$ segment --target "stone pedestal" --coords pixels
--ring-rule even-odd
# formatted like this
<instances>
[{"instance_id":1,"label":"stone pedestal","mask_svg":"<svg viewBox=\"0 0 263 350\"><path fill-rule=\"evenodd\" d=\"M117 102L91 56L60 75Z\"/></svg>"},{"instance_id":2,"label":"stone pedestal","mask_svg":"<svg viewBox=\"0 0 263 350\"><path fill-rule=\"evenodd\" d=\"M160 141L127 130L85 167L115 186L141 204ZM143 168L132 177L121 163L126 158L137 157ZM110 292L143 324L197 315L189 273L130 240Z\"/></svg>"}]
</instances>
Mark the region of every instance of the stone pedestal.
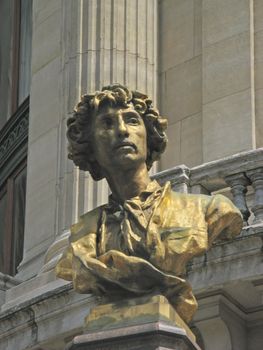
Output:
<instances>
[{"instance_id":1,"label":"stone pedestal","mask_svg":"<svg viewBox=\"0 0 263 350\"><path fill-rule=\"evenodd\" d=\"M117 303L98 306L93 309L86 319L86 326L83 335L76 336L71 343L67 345L66 350L140 350L201 350L195 341L195 337L189 328L169 304L167 300L162 296L155 296L147 299L143 298L132 299Z\"/></svg>"}]
</instances>

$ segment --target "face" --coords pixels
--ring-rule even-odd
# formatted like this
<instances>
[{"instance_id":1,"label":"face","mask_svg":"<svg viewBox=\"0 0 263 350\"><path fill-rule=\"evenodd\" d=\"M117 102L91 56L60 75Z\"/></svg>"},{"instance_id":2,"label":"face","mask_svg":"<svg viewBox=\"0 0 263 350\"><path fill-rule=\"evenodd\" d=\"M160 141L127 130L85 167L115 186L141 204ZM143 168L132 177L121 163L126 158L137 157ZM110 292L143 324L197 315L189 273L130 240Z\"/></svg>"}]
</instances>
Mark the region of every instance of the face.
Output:
<instances>
[{"instance_id":1,"label":"face","mask_svg":"<svg viewBox=\"0 0 263 350\"><path fill-rule=\"evenodd\" d=\"M120 167L127 169L134 167L146 162L147 152L147 137L144 123L140 115L139 115L132 106L128 108L110 107L106 107L95 116L93 124L93 139L94 155L101 168L105 170Z\"/></svg>"}]
</instances>

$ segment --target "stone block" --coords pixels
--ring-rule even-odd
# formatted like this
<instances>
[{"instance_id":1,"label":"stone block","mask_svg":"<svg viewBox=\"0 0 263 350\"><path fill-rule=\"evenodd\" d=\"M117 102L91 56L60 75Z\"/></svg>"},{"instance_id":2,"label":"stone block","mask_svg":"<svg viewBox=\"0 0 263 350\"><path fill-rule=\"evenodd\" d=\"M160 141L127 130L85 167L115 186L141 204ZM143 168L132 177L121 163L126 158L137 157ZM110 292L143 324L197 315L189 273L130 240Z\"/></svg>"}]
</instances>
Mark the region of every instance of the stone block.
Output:
<instances>
[{"instance_id":1,"label":"stone block","mask_svg":"<svg viewBox=\"0 0 263 350\"><path fill-rule=\"evenodd\" d=\"M136 85L137 67L137 58L136 54L130 53L128 53L126 57L127 61L126 68L126 83L130 88L131 89L136 89Z\"/></svg>"},{"instance_id":2,"label":"stone block","mask_svg":"<svg viewBox=\"0 0 263 350\"><path fill-rule=\"evenodd\" d=\"M207 257L202 256L194 259L192 269L188 275L188 281L193 287L194 294L198 297L197 293L210 292L218 288L220 289L231 283L237 283L243 280L254 280L261 279L263 264L260 250L261 238L250 235L252 236L244 240L240 239L224 245L216 245L207 253ZM232 257L231 264L228 259L229 255ZM232 296L238 297L236 294ZM253 254L248 253L253 251Z\"/></svg>"},{"instance_id":3,"label":"stone block","mask_svg":"<svg viewBox=\"0 0 263 350\"><path fill-rule=\"evenodd\" d=\"M206 162L221 158L233 154L238 153L242 151L249 150L254 147L253 122L252 109L251 94L250 89L241 92L210 103L205 105L203 109L203 161Z\"/></svg>"},{"instance_id":4,"label":"stone block","mask_svg":"<svg viewBox=\"0 0 263 350\"><path fill-rule=\"evenodd\" d=\"M163 296L159 295L153 296L145 296L123 300L112 303L95 306L90 312L86 319L86 325L84 328L84 334L76 337L66 347L67 350L72 350L103 349L107 350L111 349L148 350L162 349L173 350L200 350L195 341L195 336Z\"/></svg>"},{"instance_id":5,"label":"stone block","mask_svg":"<svg viewBox=\"0 0 263 350\"><path fill-rule=\"evenodd\" d=\"M56 179L58 157L57 150L58 144L59 136L57 128L55 127L43 135L33 142L29 144L27 179L28 186L27 187L27 193L29 196L34 193L38 191L38 188L42 187L51 181Z\"/></svg>"},{"instance_id":6,"label":"stone block","mask_svg":"<svg viewBox=\"0 0 263 350\"><path fill-rule=\"evenodd\" d=\"M56 207L56 181L51 179L47 184L38 187L38 189L32 192L28 192L27 203L27 212L25 228L25 241L24 246L25 250L28 254L32 249L36 251L40 249L40 246L43 246L45 250L52 242L55 238Z\"/></svg>"},{"instance_id":7,"label":"stone block","mask_svg":"<svg viewBox=\"0 0 263 350\"><path fill-rule=\"evenodd\" d=\"M2 311L8 310L8 309L30 300L34 298L38 295L43 294L51 290L53 290L61 286L65 285L69 283L55 277L54 271L49 271L49 272L42 274L20 284L8 290L6 294L6 300L5 304L2 309Z\"/></svg>"},{"instance_id":8,"label":"stone block","mask_svg":"<svg viewBox=\"0 0 263 350\"><path fill-rule=\"evenodd\" d=\"M44 67L32 76L30 106L30 117L29 140L30 144L37 139L51 129L58 125L61 114L60 85L60 59L57 58Z\"/></svg>"},{"instance_id":9,"label":"stone block","mask_svg":"<svg viewBox=\"0 0 263 350\"><path fill-rule=\"evenodd\" d=\"M134 23L136 23L137 14L136 12L136 8L134 5L134 1L132 0L127 0L126 2L127 14L129 14L126 18L127 28L134 28ZM128 32L127 30L126 50L131 54L136 54L137 48L137 36L139 33L135 35L134 32L135 31L130 30Z\"/></svg>"},{"instance_id":10,"label":"stone block","mask_svg":"<svg viewBox=\"0 0 263 350\"><path fill-rule=\"evenodd\" d=\"M202 163L202 114L201 113L188 117L182 120L181 129L181 163L186 165L190 167L195 166Z\"/></svg>"},{"instance_id":11,"label":"stone block","mask_svg":"<svg viewBox=\"0 0 263 350\"><path fill-rule=\"evenodd\" d=\"M39 23L35 23L33 30L32 47L32 75L51 61L60 56L61 50L61 25L58 24L61 22L61 12L62 11L58 10L49 15L43 22Z\"/></svg>"},{"instance_id":12,"label":"stone block","mask_svg":"<svg viewBox=\"0 0 263 350\"><path fill-rule=\"evenodd\" d=\"M82 24L81 32L82 38L81 44L82 48L82 52L95 51L97 48L97 39L96 41L97 34L96 17L97 5L95 1L85 1L82 3L83 9L83 13L85 13L85 19ZM79 34L77 28L74 28L74 24L76 21L72 20L74 36L72 32L70 36L71 38L71 55L76 54L77 50L76 44L78 39ZM110 14L107 14L107 20L110 20ZM105 5L110 6L112 5L108 2L106 2ZM111 42L109 40L108 44L109 46ZM73 9L74 8L78 7L73 5ZM78 16L77 12L74 16ZM110 31L107 32L110 34Z\"/></svg>"},{"instance_id":13,"label":"stone block","mask_svg":"<svg viewBox=\"0 0 263 350\"><path fill-rule=\"evenodd\" d=\"M93 334L76 336L70 345L65 348L65 350L112 350L116 349L123 350L195 350L201 350L197 344L190 341L184 333L182 329L164 324L160 323L128 327L124 327L120 329L112 330L105 332L94 332Z\"/></svg>"},{"instance_id":14,"label":"stone block","mask_svg":"<svg viewBox=\"0 0 263 350\"><path fill-rule=\"evenodd\" d=\"M194 56L199 56L201 53L202 55L202 0L194 0Z\"/></svg>"},{"instance_id":15,"label":"stone block","mask_svg":"<svg viewBox=\"0 0 263 350\"><path fill-rule=\"evenodd\" d=\"M262 31L255 33L255 89L262 89L263 87L263 29ZM263 16L262 18L262 23L263 21Z\"/></svg>"},{"instance_id":16,"label":"stone block","mask_svg":"<svg viewBox=\"0 0 263 350\"><path fill-rule=\"evenodd\" d=\"M160 46L160 54L161 66L160 68L162 72L183 62L192 58L194 54L194 0L165 0L160 3L160 11L161 15L160 22L160 33L161 37Z\"/></svg>"},{"instance_id":17,"label":"stone block","mask_svg":"<svg viewBox=\"0 0 263 350\"><path fill-rule=\"evenodd\" d=\"M263 89L260 89L255 91L255 120L256 128L255 126L256 134L256 148L263 147Z\"/></svg>"},{"instance_id":18,"label":"stone block","mask_svg":"<svg viewBox=\"0 0 263 350\"><path fill-rule=\"evenodd\" d=\"M254 24L255 32L257 32L263 30L263 19L262 21L263 15L263 4L262 0L254 0Z\"/></svg>"},{"instance_id":19,"label":"stone block","mask_svg":"<svg viewBox=\"0 0 263 350\"><path fill-rule=\"evenodd\" d=\"M166 80L165 87L166 92L165 101L165 109L164 111L172 124L189 116L201 112L202 106L202 70L201 55L188 61L173 68L166 72L165 79Z\"/></svg>"},{"instance_id":20,"label":"stone block","mask_svg":"<svg viewBox=\"0 0 263 350\"><path fill-rule=\"evenodd\" d=\"M82 62L82 60L83 54L76 54L76 56L69 59L69 61L67 65L65 74L68 76L67 82L67 86L65 86L65 91L66 91L68 95L66 100L67 102L67 112L71 114L75 106L79 101L82 93L85 93L85 91L81 91L81 83L79 80L80 75L81 71L80 62ZM93 69L93 74L91 75L91 79L95 78L94 77L94 71ZM95 61L95 53L93 56ZM87 67L89 68L88 64ZM88 54L87 57L88 59Z\"/></svg>"},{"instance_id":21,"label":"stone block","mask_svg":"<svg viewBox=\"0 0 263 350\"><path fill-rule=\"evenodd\" d=\"M216 100L225 96L233 94L239 91L242 91L250 87L251 83L250 42L249 32L244 33L219 42L204 49L203 54L203 102L206 103Z\"/></svg>"},{"instance_id":22,"label":"stone block","mask_svg":"<svg viewBox=\"0 0 263 350\"><path fill-rule=\"evenodd\" d=\"M138 90L140 91L144 91L147 93L146 89L147 73L147 60L144 58L137 57L136 77L136 85Z\"/></svg>"},{"instance_id":23,"label":"stone block","mask_svg":"<svg viewBox=\"0 0 263 350\"><path fill-rule=\"evenodd\" d=\"M58 10L61 10L61 1L59 0L47 0L44 2L41 0L34 0L33 3L33 11L34 17L33 21L35 25L37 25L41 23L51 16L52 14Z\"/></svg>"},{"instance_id":24,"label":"stone block","mask_svg":"<svg viewBox=\"0 0 263 350\"><path fill-rule=\"evenodd\" d=\"M249 30L250 22L250 8L249 1L245 0L204 0L202 4L203 8L203 47L206 47L217 42L224 40L231 37Z\"/></svg>"},{"instance_id":25,"label":"stone block","mask_svg":"<svg viewBox=\"0 0 263 350\"><path fill-rule=\"evenodd\" d=\"M181 163L180 152L181 152L180 148L181 138L181 122L179 122L168 126L170 127L167 129L168 143L167 148L165 152L162 156L160 162L160 169L158 170L163 170L168 169L172 167Z\"/></svg>"},{"instance_id":26,"label":"stone block","mask_svg":"<svg viewBox=\"0 0 263 350\"><path fill-rule=\"evenodd\" d=\"M128 29L132 31L135 29L137 33L133 35L137 35L137 39L136 52L139 58L144 59L148 58L147 57L147 38L146 15L149 22L149 24L152 20L153 19L148 17L147 8L147 1L143 0L141 0L138 4L138 9L137 13L136 24L134 24ZM151 26L152 31L153 30L153 26ZM120 5L123 2L119 2ZM122 28L122 31L124 31L124 28ZM121 40L121 37L117 39Z\"/></svg>"},{"instance_id":27,"label":"stone block","mask_svg":"<svg viewBox=\"0 0 263 350\"><path fill-rule=\"evenodd\" d=\"M263 339L262 324L260 324L261 322L259 321L258 325L253 327L250 327L248 331L248 350L260 350L262 349Z\"/></svg>"}]
</instances>

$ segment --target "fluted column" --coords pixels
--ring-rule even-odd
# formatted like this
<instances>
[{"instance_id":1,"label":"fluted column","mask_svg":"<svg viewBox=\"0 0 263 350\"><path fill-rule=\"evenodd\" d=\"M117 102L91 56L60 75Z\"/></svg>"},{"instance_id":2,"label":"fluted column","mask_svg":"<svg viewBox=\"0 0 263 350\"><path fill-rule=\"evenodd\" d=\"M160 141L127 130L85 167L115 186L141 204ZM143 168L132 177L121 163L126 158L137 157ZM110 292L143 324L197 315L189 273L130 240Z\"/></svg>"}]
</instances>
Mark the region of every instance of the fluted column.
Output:
<instances>
[{"instance_id":1,"label":"fluted column","mask_svg":"<svg viewBox=\"0 0 263 350\"><path fill-rule=\"evenodd\" d=\"M94 182L89 174L78 170L66 159L67 153L66 149L65 130L66 119L72 114L72 110L79 100L82 94L100 89L105 85L117 82L127 85L131 89L136 89L146 93L156 102L157 66L157 0L73 0L62 3L64 26L62 32L63 68L65 89L63 95L64 112L63 131L61 135L61 151L63 155L60 166L60 175L59 182L60 195L58 199L57 237L55 243L47 250L45 264L41 271L49 270L56 263L56 246L61 252L61 242L67 243L65 239L70 225L78 220L79 216L97 206L106 202L109 192L106 181ZM52 255L52 263L49 262Z\"/></svg>"},{"instance_id":2,"label":"fluted column","mask_svg":"<svg viewBox=\"0 0 263 350\"><path fill-rule=\"evenodd\" d=\"M73 33L71 40L66 48L65 75L69 78L67 112L69 116L74 106L78 101L83 93L90 92L99 89L104 85L116 82L125 84L132 89L136 89L146 92L156 101L156 83L157 61L156 57L157 37L156 29L157 25L157 0L114 0L81 0L65 3L65 19L68 33ZM78 216L94 207L107 201L108 189L105 181L94 183L88 175L78 174L82 178L79 182L79 201Z\"/></svg>"}]
</instances>

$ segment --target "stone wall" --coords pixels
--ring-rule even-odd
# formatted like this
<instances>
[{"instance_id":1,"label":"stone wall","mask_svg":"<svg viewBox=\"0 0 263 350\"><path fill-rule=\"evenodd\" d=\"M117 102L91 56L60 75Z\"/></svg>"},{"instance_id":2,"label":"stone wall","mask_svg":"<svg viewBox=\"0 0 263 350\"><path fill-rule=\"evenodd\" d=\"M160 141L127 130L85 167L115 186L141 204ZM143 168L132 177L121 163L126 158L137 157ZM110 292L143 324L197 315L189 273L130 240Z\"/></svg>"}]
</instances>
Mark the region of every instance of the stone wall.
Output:
<instances>
[{"instance_id":1,"label":"stone wall","mask_svg":"<svg viewBox=\"0 0 263 350\"><path fill-rule=\"evenodd\" d=\"M162 113L168 116L171 125L168 133L171 140L166 154L161 163L162 170L178 163L192 166L250 149L262 146L262 86L263 82L262 69L262 1L234 0L162 0L160 4L159 56L160 60L160 105Z\"/></svg>"}]
</instances>

